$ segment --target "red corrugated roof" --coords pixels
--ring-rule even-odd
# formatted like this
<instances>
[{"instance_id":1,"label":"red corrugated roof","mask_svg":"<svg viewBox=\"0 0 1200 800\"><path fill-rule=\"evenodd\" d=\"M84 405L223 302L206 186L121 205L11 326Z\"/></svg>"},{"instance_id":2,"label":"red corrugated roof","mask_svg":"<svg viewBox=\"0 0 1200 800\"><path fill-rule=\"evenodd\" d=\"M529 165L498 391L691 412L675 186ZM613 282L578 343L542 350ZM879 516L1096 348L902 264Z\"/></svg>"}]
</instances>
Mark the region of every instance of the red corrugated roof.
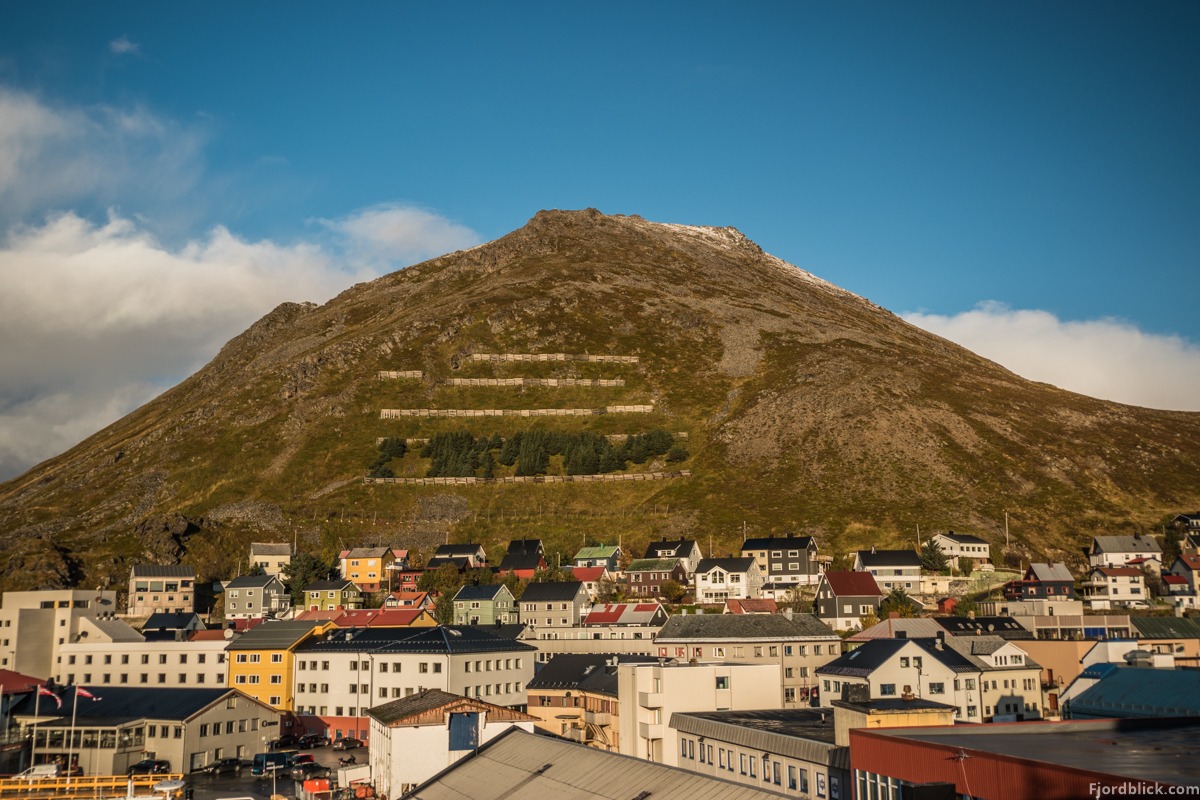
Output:
<instances>
[{"instance_id":1,"label":"red corrugated roof","mask_svg":"<svg viewBox=\"0 0 1200 800\"><path fill-rule=\"evenodd\" d=\"M1184 585L1188 584L1187 579L1182 576L1168 574L1162 576L1162 580L1166 583L1172 585Z\"/></svg>"},{"instance_id":2,"label":"red corrugated roof","mask_svg":"<svg viewBox=\"0 0 1200 800\"><path fill-rule=\"evenodd\" d=\"M1122 576L1130 577L1133 576L1139 576L1143 573L1138 569L1130 567L1098 567L1094 570L1111 577Z\"/></svg>"},{"instance_id":3,"label":"red corrugated roof","mask_svg":"<svg viewBox=\"0 0 1200 800\"><path fill-rule=\"evenodd\" d=\"M641 604L636 604L633 609L636 612L640 612L647 613L656 611L659 607L657 603L643 603Z\"/></svg>"},{"instance_id":4,"label":"red corrugated roof","mask_svg":"<svg viewBox=\"0 0 1200 800\"><path fill-rule=\"evenodd\" d=\"M29 676L6 669L0 669L0 686L5 694L16 694L31 691L46 682L42 679Z\"/></svg>"},{"instance_id":5,"label":"red corrugated roof","mask_svg":"<svg viewBox=\"0 0 1200 800\"><path fill-rule=\"evenodd\" d=\"M585 619L583 623L592 625L599 624L611 624L618 621L624 612L625 604L606 604L599 610L592 610Z\"/></svg>"},{"instance_id":6,"label":"red corrugated roof","mask_svg":"<svg viewBox=\"0 0 1200 800\"><path fill-rule=\"evenodd\" d=\"M1187 553L1185 554L1181 554L1179 557L1190 570L1200 570L1200 555Z\"/></svg>"},{"instance_id":7,"label":"red corrugated roof","mask_svg":"<svg viewBox=\"0 0 1200 800\"><path fill-rule=\"evenodd\" d=\"M219 628L217 629L197 630L192 632L189 636L189 641L215 641L225 639L225 630Z\"/></svg>"},{"instance_id":8,"label":"red corrugated roof","mask_svg":"<svg viewBox=\"0 0 1200 800\"><path fill-rule=\"evenodd\" d=\"M834 593L839 596L867 596L882 595L874 576L868 572L831 572L827 571L824 575Z\"/></svg>"},{"instance_id":9,"label":"red corrugated roof","mask_svg":"<svg viewBox=\"0 0 1200 800\"><path fill-rule=\"evenodd\" d=\"M597 567L575 567L572 571L572 576L576 579L581 581L590 582L598 581L607 569L603 566Z\"/></svg>"}]
</instances>

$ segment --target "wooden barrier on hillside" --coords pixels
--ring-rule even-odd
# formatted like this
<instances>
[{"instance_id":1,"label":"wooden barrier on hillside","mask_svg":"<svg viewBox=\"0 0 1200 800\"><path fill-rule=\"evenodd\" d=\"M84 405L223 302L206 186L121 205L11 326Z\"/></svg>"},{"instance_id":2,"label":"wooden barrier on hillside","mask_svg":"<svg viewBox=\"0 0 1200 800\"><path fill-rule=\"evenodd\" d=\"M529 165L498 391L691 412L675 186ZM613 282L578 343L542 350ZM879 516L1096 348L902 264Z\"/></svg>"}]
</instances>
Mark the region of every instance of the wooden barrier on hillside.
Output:
<instances>
[{"instance_id":1,"label":"wooden barrier on hillside","mask_svg":"<svg viewBox=\"0 0 1200 800\"><path fill-rule=\"evenodd\" d=\"M409 370L407 371L380 371L376 374L379 379L421 379L424 373L420 370Z\"/></svg>"},{"instance_id":2,"label":"wooden barrier on hillside","mask_svg":"<svg viewBox=\"0 0 1200 800\"><path fill-rule=\"evenodd\" d=\"M404 439L406 446L413 446L426 444L431 440L427 437L423 438L410 437ZM640 434L608 434L603 437L612 442L622 441L633 435L642 435ZM672 433L673 437L677 439L688 439L688 432L683 431ZM399 437L377 437L375 441L376 447L389 439Z\"/></svg>"},{"instance_id":3,"label":"wooden barrier on hillside","mask_svg":"<svg viewBox=\"0 0 1200 800\"><path fill-rule=\"evenodd\" d=\"M512 476L490 479L474 477L439 477L421 478L403 477L383 478L365 477L363 483L372 484L422 485L470 485L493 484L522 484L527 483L540 484L605 482L650 481L692 477L690 469L666 472L590 474L591 475L558 475Z\"/></svg>"},{"instance_id":4,"label":"wooden barrier on hillside","mask_svg":"<svg viewBox=\"0 0 1200 800\"><path fill-rule=\"evenodd\" d=\"M624 379L582 379L568 378L564 379L518 378L451 378L446 381L447 385L454 386L529 386L552 387L623 387L625 383Z\"/></svg>"},{"instance_id":5,"label":"wooden barrier on hillside","mask_svg":"<svg viewBox=\"0 0 1200 800\"><path fill-rule=\"evenodd\" d=\"M468 356L470 361L497 362L535 362L570 361L600 363L639 363L639 356L570 354L562 353L473 353Z\"/></svg>"},{"instance_id":6,"label":"wooden barrier on hillside","mask_svg":"<svg viewBox=\"0 0 1200 800\"><path fill-rule=\"evenodd\" d=\"M624 413L653 413L654 405L624 405L590 409L567 408L517 409L382 409L380 413L381 419L389 419L409 417L450 418L521 417L584 416Z\"/></svg>"}]
</instances>

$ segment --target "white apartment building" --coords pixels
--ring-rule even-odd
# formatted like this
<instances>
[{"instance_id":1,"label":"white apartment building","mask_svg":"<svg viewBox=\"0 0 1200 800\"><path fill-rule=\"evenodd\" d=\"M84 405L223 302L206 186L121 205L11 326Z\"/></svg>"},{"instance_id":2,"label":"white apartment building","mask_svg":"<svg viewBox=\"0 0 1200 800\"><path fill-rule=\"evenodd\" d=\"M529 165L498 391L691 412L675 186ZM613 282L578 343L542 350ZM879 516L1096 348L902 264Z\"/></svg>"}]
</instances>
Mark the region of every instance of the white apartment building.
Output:
<instances>
[{"instance_id":1,"label":"white apartment building","mask_svg":"<svg viewBox=\"0 0 1200 800\"><path fill-rule=\"evenodd\" d=\"M679 765L678 731L670 726L672 713L688 711L748 710L778 707L781 667L777 664L739 664L727 663L693 664L671 661L663 663L618 665L619 741L620 753L673 766Z\"/></svg>"},{"instance_id":2,"label":"white apartment building","mask_svg":"<svg viewBox=\"0 0 1200 800\"><path fill-rule=\"evenodd\" d=\"M116 610L116 591L73 590L7 591L0 599L0 668L12 670L31 677L48 678L56 673L59 648L75 640L85 628L81 628L82 621L111 616Z\"/></svg>"},{"instance_id":3,"label":"white apartment building","mask_svg":"<svg viewBox=\"0 0 1200 800\"><path fill-rule=\"evenodd\" d=\"M535 647L493 635L485 628L471 626L439 627L426 628L377 628L336 630L300 645L295 651L295 711L307 730L328 731L331 739L341 735L367 739L369 726L366 711L373 706L407 697L427 689L436 689L506 707L524 708L528 697L524 686L533 678Z\"/></svg>"},{"instance_id":4,"label":"white apartment building","mask_svg":"<svg viewBox=\"0 0 1200 800\"><path fill-rule=\"evenodd\" d=\"M164 688L222 688L226 686L227 659L225 650L228 644L221 631L204 632L204 638L181 641L171 640L121 639L110 641L85 639L60 647L54 678L60 684L92 686L118 686Z\"/></svg>"}]
</instances>

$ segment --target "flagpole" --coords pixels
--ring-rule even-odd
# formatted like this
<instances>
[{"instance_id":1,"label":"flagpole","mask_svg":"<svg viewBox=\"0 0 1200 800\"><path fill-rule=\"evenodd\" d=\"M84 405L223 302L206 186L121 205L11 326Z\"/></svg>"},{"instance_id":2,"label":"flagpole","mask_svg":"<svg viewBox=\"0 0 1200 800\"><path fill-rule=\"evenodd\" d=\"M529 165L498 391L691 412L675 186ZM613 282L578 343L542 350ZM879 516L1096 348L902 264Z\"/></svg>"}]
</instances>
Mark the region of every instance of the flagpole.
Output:
<instances>
[{"instance_id":1,"label":"flagpole","mask_svg":"<svg viewBox=\"0 0 1200 800\"><path fill-rule=\"evenodd\" d=\"M66 766L67 778L67 783L69 786L71 781L72 767L71 760L74 749L74 737L76 722L76 715L79 697L78 688L75 686L72 701L72 719L70 731L70 740L68 746L68 750Z\"/></svg>"}]
</instances>

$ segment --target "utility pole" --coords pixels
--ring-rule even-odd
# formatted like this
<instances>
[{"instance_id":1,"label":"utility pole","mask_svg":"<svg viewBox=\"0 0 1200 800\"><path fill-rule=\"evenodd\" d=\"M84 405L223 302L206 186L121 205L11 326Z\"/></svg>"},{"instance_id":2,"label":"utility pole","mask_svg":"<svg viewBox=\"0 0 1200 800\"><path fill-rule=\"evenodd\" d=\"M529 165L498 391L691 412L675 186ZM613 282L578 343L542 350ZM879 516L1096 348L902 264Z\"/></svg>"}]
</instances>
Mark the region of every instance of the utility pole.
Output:
<instances>
[{"instance_id":1,"label":"utility pole","mask_svg":"<svg viewBox=\"0 0 1200 800\"><path fill-rule=\"evenodd\" d=\"M1009 515L1006 509L1005 512L1005 529L1006 547L1006 551L1009 547Z\"/></svg>"}]
</instances>

